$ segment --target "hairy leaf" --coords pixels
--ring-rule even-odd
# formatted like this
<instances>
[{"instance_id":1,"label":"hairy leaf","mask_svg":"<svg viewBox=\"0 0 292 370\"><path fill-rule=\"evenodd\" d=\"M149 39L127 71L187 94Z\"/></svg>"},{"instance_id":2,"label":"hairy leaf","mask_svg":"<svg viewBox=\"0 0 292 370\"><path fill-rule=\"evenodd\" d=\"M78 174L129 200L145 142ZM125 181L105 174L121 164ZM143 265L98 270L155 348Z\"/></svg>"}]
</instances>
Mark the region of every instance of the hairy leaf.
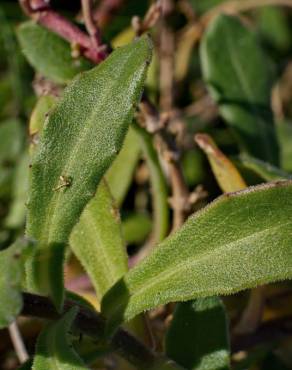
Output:
<instances>
[{"instance_id":1,"label":"hairy leaf","mask_svg":"<svg viewBox=\"0 0 292 370\"><path fill-rule=\"evenodd\" d=\"M119 206L122 204L124 199L131 184L135 168L139 159L140 153L140 144L137 135L134 130L130 127L122 148L119 154L107 172L106 177L111 192L114 198Z\"/></svg>"},{"instance_id":2,"label":"hairy leaf","mask_svg":"<svg viewBox=\"0 0 292 370\"><path fill-rule=\"evenodd\" d=\"M64 250L71 231L86 204L94 195L99 182L121 148L126 133L133 116L134 109L140 98L147 67L151 53L151 43L148 37L143 37L129 45L114 51L108 59L95 68L78 76L65 91L63 96L49 116L42 134L40 145L32 161L30 197L28 207L28 214L27 233L39 241L38 248L34 257L28 266L29 288L51 296L58 307L62 307L63 297L62 268Z\"/></svg>"},{"instance_id":3,"label":"hairy leaf","mask_svg":"<svg viewBox=\"0 0 292 370\"><path fill-rule=\"evenodd\" d=\"M83 370L87 369L81 360L71 347L68 338L68 332L77 313L78 309L73 307L70 311L65 314L63 318L56 322L48 325L41 333L39 336L36 347L36 353L33 364L32 370Z\"/></svg>"},{"instance_id":4,"label":"hairy leaf","mask_svg":"<svg viewBox=\"0 0 292 370\"><path fill-rule=\"evenodd\" d=\"M188 369L201 370L224 370L229 369L229 343L227 321L225 310L223 305L220 299L216 297L203 298L188 302L178 303L174 313L173 319L166 335L166 354L178 363Z\"/></svg>"},{"instance_id":5,"label":"hairy leaf","mask_svg":"<svg viewBox=\"0 0 292 370\"><path fill-rule=\"evenodd\" d=\"M257 41L254 33L246 28L237 18L225 15L220 15L210 24L204 35L201 47L201 61L204 78L214 99L218 103L221 114L234 131L238 140L242 146L249 154L277 165L279 157L277 141L270 104L270 97L273 80L271 70L268 59Z\"/></svg>"},{"instance_id":6,"label":"hairy leaf","mask_svg":"<svg viewBox=\"0 0 292 370\"><path fill-rule=\"evenodd\" d=\"M211 166L213 172L219 185L223 192L231 192L241 190L247 187L244 181L237 169L229 159L223 154L209 135L205 134L198 134L194 137L197 143L207 156Z\"/></svg>"},{"instance_id":7,"label":"hairy leaf","mask_svg":"<svg viewBox=\"0 0 292 370\"><path fill-rule=\"evenodd\" d=\"M70 44L54 33L44 28L33 21L27 21L19 26L17 30L17 34L23 53L31 65L39 72L46 77L58 83L67 83L78 73L91 67L91 64L83 58L73 58Z\"/></svg>"},{"instance_id":8,"label":"hairy leaf","mask_svg":"<svg viewBox=\"0 0 292 370\"><path fill-rule=\"evenodd\" d=\"M223 195L204 209L192 216L179 231L172 235L158 246L151 255L134 268L110 290L103 300L102 311L110 318L112 327L124 320L128 320L142 311L175 301L184 301L199 297L204 297L223 294L229 294L259 285L292 277L291 219L292 203L292 181L282 181L249 188L239 192Z\"/></svg>"},{"instance_id":9,"label":"hairy leaf","mask_svg":"<svg viewBox=\"0 0 292 370\"><path fill-rule=\"evenodd\" d=\"M119 212L115 205L111 194L105 181L101 181L97 190L96 196L90 201L84 210L78 223L74 228L70 238L70 245L73 251L89 275L94 286L97 297L100 300L108 289L126 273L128 269L127 262L127 253L121 233L121 228Z\"/></svg>"},{"instance_id":10,"label":"hairy leaf","mask_svg":"<svg viewBox=\"0 0 292 370\"><path fill-rule=\"evenodd\" d=\"M55 105L57 101L57 99L55 96L47 94L40 97L36 103L36 104L32 112L30 117L29 128L29 133L32 138L32 144L34 145L38 143L38 137L36 138L34 137L41 134L43 129L46 118Z\"/></svg>"},{"instance_id":11,"label":"hairy leaf","mask_svg":"<svg viewBox=\"0 0 292 370\"><path fill-rule=\"evenodd\" d=\"M21 287L23 276L24 253L30 245L27 240L22 239L17 241L10 247L0 252L0 290L1 294L0 317L0 329L9 325L19 313L22 307Z\"/></svg>"}]
</instances>

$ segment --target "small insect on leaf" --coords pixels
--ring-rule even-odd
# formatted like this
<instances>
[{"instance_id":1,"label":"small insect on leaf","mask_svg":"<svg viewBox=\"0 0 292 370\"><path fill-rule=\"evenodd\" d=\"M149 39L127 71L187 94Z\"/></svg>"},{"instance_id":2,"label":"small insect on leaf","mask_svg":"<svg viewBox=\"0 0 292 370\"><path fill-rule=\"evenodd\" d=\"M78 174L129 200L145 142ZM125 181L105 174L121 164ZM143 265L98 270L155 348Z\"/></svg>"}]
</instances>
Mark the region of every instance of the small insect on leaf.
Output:
<instances>
[{"instance_id":1,"label":"small insect on leaf","mask_svg":"<svg viewBox=\"0 0 292 370\"><path fill-rule=\"evenodd\" d=\"M65 190L66 190L66 188L70 187L72 183L72 177L63 175L62 174L59 178L59 183L53 190L53 191L57 191L62 189Z\"/></svg>"}]
</instances>

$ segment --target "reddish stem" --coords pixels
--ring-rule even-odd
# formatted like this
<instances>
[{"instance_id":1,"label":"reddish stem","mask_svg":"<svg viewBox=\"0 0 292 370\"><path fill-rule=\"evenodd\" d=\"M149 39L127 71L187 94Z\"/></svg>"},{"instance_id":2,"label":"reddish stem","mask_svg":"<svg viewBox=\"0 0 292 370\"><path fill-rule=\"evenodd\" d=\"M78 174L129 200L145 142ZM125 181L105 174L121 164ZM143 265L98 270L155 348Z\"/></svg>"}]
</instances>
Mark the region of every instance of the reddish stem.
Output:
<instances>
[{"instance_id":1,"label":"reddish stem","mask_svg":"<svg viewBox=\"0 0 292 370\"><path fill-rule=\"evenodd\" d=\"M95 48L92 43L90 37L76 26L70 22L65 18L59 14L52 10L47 10L41 12L35 13L34 17L38 23L57 34L69 42L80 46L82 54L95 63L99 63L106 58L107 54L105 47Z\"/></svg>"},{"instance_id":2,"label":"reddish stem","mask_svg":"<svg viewBox=\"0 0 292 370\"><path fill-rule=\"evenodd\" d=\"M104 60L107 57L108 53L105 45L100 45L99 47L95 47L91 41L91 37L61 15L54 11L49 8L48 4L46 4L46 8L44 10L44 6L40 7L32 7L32 4L27 0L20 0L21 4L27 15L46 28L57 34L64 39L73 44L79 45L81 53L87 58L93 62L97 64Z\"/></svg>"}]
</instances>

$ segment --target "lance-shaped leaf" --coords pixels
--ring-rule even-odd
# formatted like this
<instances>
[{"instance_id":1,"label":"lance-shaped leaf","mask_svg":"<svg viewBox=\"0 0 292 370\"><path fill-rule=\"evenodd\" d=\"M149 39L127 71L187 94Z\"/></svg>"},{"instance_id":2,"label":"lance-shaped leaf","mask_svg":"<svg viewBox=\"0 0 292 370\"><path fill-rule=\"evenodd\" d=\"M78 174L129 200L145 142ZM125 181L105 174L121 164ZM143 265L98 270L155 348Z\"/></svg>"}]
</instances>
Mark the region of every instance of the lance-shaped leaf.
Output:
<instances>
[{"instance_id":1,"label":"lance-shaped leaf","mask_svg":"<svg viewBox=\"0 0 292 370\"><path fill-rule=\"evenodd\" d=\"M28 21L20 25L17 30L17 34L20 45L25 56L31 65L39 72L46 77L58 83L67 83L78 73L91 67L91 64L83 58L73 58L70 44L54 33L37 24L35 21Z\"/></svg>"},{"instance_id":2,"label":"lance-shaped leaf","mask_svg":"<svg viewBox=\"0 0 292 370\"><path fill-rule=\"evenodd\" d=\"M107 172L106 177L111 192L114 198L119 206L122 204L124 199L131 184L135 168L139 159L140 153L140 144L137 135L134 130L130 127L122 148L119 154Z\"/></svg>"},{"instance_id":3,"label":"lance-shaped leaf","mask_svg":"<svg viewBox=\"0 0 292 370\"><path fill-rule=\"evenodd\" d=\"M216 297L203 298L177 304L171 324L166 335L166 355L187 369L202 370L224 370L229 369L229 344L227 318L224 307L220 299Z\"/></svg>"},{"instance_id":4,"label":"lance-shaped leaf","mask_svg":"<svg viewBox=\"0 0 292 370\"><path fill-rule=\"evenodd\" d=\"M21 287L23 278L23 269L25 252L29 246L29 241L21 239L17 241L10 247L0 252L0 290L1 294L0 317L0 328L8 326L15 318L19 313L22 307Z\"/></svg>"},{"instance_id":5,"label":"lance-shaped leaf","mask_svg":"<svg viewBox=\"0 0 292 370\"><path fill-rule=\"evenodd\" d=\"M182 228L163 242L143 261L114 286L104 298L102 306L102 310L106 316L110 318L112 327L124 320L128 320L142 311L175 301L184 301L199 297L229 294L258 285L292 277L292 247L291 243L292 229L292 181L282 181L249 188L239 192L223 195L204 209L189 218Z\"/></svg>"},{"instance_id":6,"label":"lance-shaped leaf","mask_svg":"<svg viewBox=\"0 0 292 370\"><path fill-rule=\"evenodd\" d=\"M150 244L158 243L164 239L168 233L169 223L168 191L166 181L160 165L156 150L154 148L151 135L147 133L145 129L141 128L137 123L133 122L132 126L136 133L146 161L150 174L151 189L153 200L153 223L152 240Z\"/></svg>"},{"instance_id":7,"label":"lance-shaped leaf","mask_svg":"<svg viewBox=\"0 0 292 370\"><path fill-rule=\"evenodd\" d=\"M87 369L75 351L73 350L68 338L68 332L77 313L78 309L73 307L70 311L65 314L63 318L56 322L48 325L41 333L39 336L36 347L36 354L34 360L32 369L35 370L73 370L83 370Z\"/></svg>"},{"instance_id":8,"label":"lance-shaped leaf","mask_svg":"<svg viewBox=\"0 0 292 370\"><path fill-rule=\"evenodd\" d=\"M128 268L127 263L127 254L123 239L121 235L121 227L118 208L116 209L112 196L105 181L101 181L97 190L96 196L90 201L84 210L78 223L74 228L70 238L70 245L73 251L89 275L93 284L99 301L100 301L106 291L127 272Z\"/></svg>"},{"instance_id":9,"label":"lance-shaped leaf","mask_svg":"<svg viewBox=\"0 0 292 370\"><path fill-rule=\"evenodd\" d=\"M196 142L205 153L207 156L211 166L213 172L219 185L223 192L231 192L241 190L247 187L246 186L245 182L241 176L237 169L229 159L223 154L209 135L205 134L196 134L195 139Z\"/></svg>"},{"instance_id":10,"label":"lance-shaped leaf","mask_svg":"<svg viewBox=\"0 0 292 370\"><path fill-rule=\"evenodd\" d=\"M205 33L201 47L201 61L204 78L214 99L218 103L221 115L232 128L244 150L256 157L277 165L279 153L272 113L270 106L270 96L273 80L269 61L257 41L254 33L246 28L237 18L225 15L219 15L210 25Z\"/></svg>"},{"instance_id":11,"label":"lance-shaped leaf","mask_svg":"<svg viewBox=\"0 0 292 370\"><path fill-rule=\"evenodd\" d=\"M291 175L284 171L266 162L250 156L245 154L242 154L239 158L239 163L245 168L253 172L261 178L265 180L266 181L276 181L280 180L291 179L292 175Z\"/></svg>"},{"instance_id":12,"label":"lance-shaped leaf","mask_svg":"<svg viewBox=\"0 0 292 370\"><path fill-rule=\"evenodd\" d=\"M113 52L109 58L97 67L76 77L70 85L64 92L63 96L49 116L44 128L38 149L32 160L30 196L28 207L28 214L27 233L39 241L38 248L33 259L28 266L29 288L51 296L58 307L62 307L63 297L62 268L64 248L68 241L69 235L87 202L94 196L99 182L121 148L126 133L133 116L134 109L140 98L148 64L151 56L151 43L148 37L142 37L131 44Z\"/></svg>"}]
</instances>

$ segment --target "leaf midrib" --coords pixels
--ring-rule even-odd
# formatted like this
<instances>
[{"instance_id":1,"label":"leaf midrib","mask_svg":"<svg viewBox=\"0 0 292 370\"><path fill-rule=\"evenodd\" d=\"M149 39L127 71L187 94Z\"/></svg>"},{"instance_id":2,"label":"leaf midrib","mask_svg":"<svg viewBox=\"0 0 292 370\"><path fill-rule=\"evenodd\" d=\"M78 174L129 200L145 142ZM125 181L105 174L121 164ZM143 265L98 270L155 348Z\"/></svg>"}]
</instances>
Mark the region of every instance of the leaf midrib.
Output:
<instances>
[{"instance_id":1,"label":"leaf midrib","mask_svg":"<svg viewBox=\"0 0 292 370\"><path fill-rule=\"evenodd\" d=\"M157 284L158 281L164 281L171 278L174 274L180 273L181 275L181 270L189 270L192 265L196 264L200 261L209 258L214 252L218 252L223 249L231 249L233 245L241 243L242 241L255 238L255 237L264 233L269 230L276 230L283 227L292 224L292 220L288 222L282 224L266 228L260 231L258 231L252 234L223 245L216 247L216 249L211 250L205 253L200 254L195 257L190 257L179 263L178 265L174 266L173 265L149 280L147 285L145 285L141 288L135 289L134 294L130 295L132 298L141 295L146 291ZM118 308L123 306L122 302L116 306L116 311L118 311ZM131 281L129 277L129 282L131 285Z\"/></svg>"},{"instance_id":2,"label":"leaf midrib","mask_svg":"<svg viewBox=\"0 0 292 370\"><path fill-rule=\"evenodd\" d=\"M70 154L67 158L66 163L62 168L60 172L64 174L68 173L68 169L72 167L76 161L79 161L75 154L80 148L84 144L84 140L92 128L97 123L92 119L96 114L102 107L104 102L108 99L111 93L112 86L116 85L117 80L112 80L112 82L108 88L106 94L101 94L102 99L99 100L97 105L95 109L93 109L87 120L81 135L78 135L72 144L73 150L69 150ZM51 227L54 223L56 216L56 209L58 208L60 196L64 194L60 191L56 193L51 195L49 209L46 213L46 217L43 223L42 231L40 237L41 240L45 242L45 245L49 244L52 234L54 228ZM123 66L124 67L132 55L133 52L131 52L124 61ZM59 179L56 179L57 183L54 185L57 186ZM88 125L91 120L92 123ZM78 149L77 151L76 146Z\"/></svg>"}]
</instances>

